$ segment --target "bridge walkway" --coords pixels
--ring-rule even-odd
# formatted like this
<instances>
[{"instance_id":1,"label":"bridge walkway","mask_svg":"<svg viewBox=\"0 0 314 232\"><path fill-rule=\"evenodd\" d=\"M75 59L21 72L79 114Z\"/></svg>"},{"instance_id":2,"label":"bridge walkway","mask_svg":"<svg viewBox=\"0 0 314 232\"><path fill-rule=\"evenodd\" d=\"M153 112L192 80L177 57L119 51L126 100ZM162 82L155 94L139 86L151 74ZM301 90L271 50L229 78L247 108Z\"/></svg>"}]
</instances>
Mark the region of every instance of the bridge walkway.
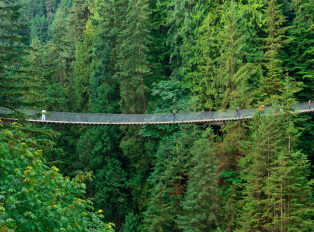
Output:
<instances>
[{"instance_id":1,"label":"bridge walkway","mask_svg":"<svg viewBox=\"0 0 314 232\"><path fill-rule=\"evenodd\" d=\"M157 125L180 124L192 124L205 123L215 125L221 125L225 122L244 120L250 120L258 109L245 109L240 111L240 117L235 117L235 111L196 112L176 114L175 116L175 120L173 120L173 114L132 114L98 114L100 113L92 114L77 113L57 112L47 112L46 120L43 121L37 118L31 118L27 121L34 123L49 124L61 124L84 125L102 125L106 126L115 125ZM314 107L309 110L307 103L293 104L294 113L310 113L314 112ZM33 110L20 110L28 115L34 115L40 113L40 112ZM0 108L0 114L12 113L11 110ZM263 110L267 113L269 111L273 111L273 107L268 107Z\"/></svg>"}]
</instances>

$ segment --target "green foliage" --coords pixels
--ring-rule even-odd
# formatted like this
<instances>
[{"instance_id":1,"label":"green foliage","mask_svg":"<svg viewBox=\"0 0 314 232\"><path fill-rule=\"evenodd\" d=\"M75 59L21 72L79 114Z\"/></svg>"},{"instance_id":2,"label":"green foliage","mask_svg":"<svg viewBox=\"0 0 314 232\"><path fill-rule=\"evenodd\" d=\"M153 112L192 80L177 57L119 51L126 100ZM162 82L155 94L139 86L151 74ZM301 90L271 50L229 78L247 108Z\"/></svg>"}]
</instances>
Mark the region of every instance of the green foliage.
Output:
<instances>
[{"instance_id":1,"label":"green foliage","mask_svg":"<svg viewBox=\"0 0 314 232\"><path fill-rule=\"evenodd\" d=\"M30 0L20 18L22 5L11 2L14 6L0 5L2 30L0 47L3 55L0 63L0 106L6 106L12 109L46 107L48 111L60 111L113 114L126 113L152 113L157 114L231 110L238 106L242 109L272 104L277 115L256 115L253 122L243 121L225 123L221 127L208 125L163 125L92 127L65 125L26 125L28 138L36 135L36 149L42 150L48 166L58 165L60 172L74 178L79 171L92 171L95 175L93 181L86 179L86 196L94 198L95 209L104 209L105 220L115 222L117 230L126 231L273 231L307 231L313 218L311 185L310 164L314 165L313 126L312 117L292 114L292 104L312 100L313 90L313 0L252 0L248 1L230 0L71 0ZM26 35L30 35L32 50L28 49ZM52 129L59 133L56 137L48 138ZM46 132L38 136L39 129ZM13 23L8 29L8 19ZM23 27L24 22L29 23L29 27Z\"/></svg>"},{"instance_id":2,"label":"green foliage","mask_svg":"<svg viewBox=\"0 0 314 232\"><path fill-rule=\"evenodd\" d=\"M79 170L90 171L95 174L94 182L89 182L87 189L89 197L93 197L96 209L104 209L104 215L107 220L114 220L117 212L120 214L126 214L126 208L128 205L128 196L126 183L128 174L127 170L124 168L126 161L121 158L122 156L121 151L117 145L117 141L119 141L119 129L115 127L96 127L88 129L80 139L77 144L77 150L78 158L76 166ZM116 224L117 228L119 228L120 224Z\"/></svg>"},{"instance_id":3,"label":"green foliage","mask_svg":"<svg viewBox=\"0 0 314 232\"><path fill-rule=\"evenodd\" d=\"M213 148L209 144L213 138L211 130L206 130L201 139L196 141L192 151L194 166L189 173L189 177L185 199L181 203L183 212L176 221L179 227L185 231L204 231L213 230L218 222L219 198L218 176L219 174L218 170L219 168L217 164L216 155Z\"/></svg>"},{"instance_id":4,"label":"green foliage","mask_svg":"<svg viewBox=\"0 0 314 232\"><path fill-rule=\"evenodd\" d=\"M92 46L93 38L94 34L91 22L89 20L86 29L83 34L83 41L77 43L76 54L76 61L74 67L74 73L73 73L75 77L74 81L74 85L76 90L76 96L79 98L77 99L79 106L79 112L86 112L88 111L90 91L90 76L93 68L92 63Z\"/></svg>"},{"instance_id":5,"label":"green foliage","mask_svg":"<svg viewBox=\"0 0 314 232\"><path fill-rule=\"evenodd\" d=\"M84 200L85 189L86 189L84 182L92 178L91 173L80 173L72 180L68 177L64 177L58 173L59 169L54 166L50 168L43 163L40 150L36 151L33 147L35 146L34 140L25 136L20 130L19 125L14 125L11 130L2 130L0 136L0 169L2 170L0 174L0 200L2 213L0 219L0 224L17 231L43 230L60 231L58 230L79 231L113 231L111 224L104 224L101 220L102 217L100 209L97 213L90 212L93 210L91 199Z\"/></svg>"},{"instance_id":6,"label":"green foliage","mask_svg":"<svg viewBox=\"0 0 314 232\"><path fill-rule=\"evenodd\" d=\"M309 164L304 155L300 152L294 149L294 141L295 131L292 119L281 113L276 115L272 114L264 117L256 116L255 121L252 126L252 132L250 140L244 143L244 151L245 156L241 161L241 167L243 168L242 177L245 182L244 186L243 211L241 217L241 226L246 230L252 230L252 228L272 230L272 228L298 230L307 230L312 226L308 217L312 212L311 198L312 194L311 186L313 182L307 180L309 173ZM294 192L297 186L298 191Z\"/></svg>"},{"instance_id":7,"label":"green foliage","mask_svg":"<svg viewBox=\"0 0 314 232\"><path fill-rule=\"evenodd\" d=\"M126 216L125 223L122 230L120 231L127 232L140 232L141 230L141 226L139 222L139 218L138 216L133 214L134 213L130 213Z\"/></svg>"},{"instance_id":8,"label":"green foliage","mask_svg":"<svg viewBox=\"0 0 314 232\"><path fill-rule=\"evenodd\" d=\"M119 35L118 58L117 62L118 68L116 75L120 83L121 107L123 112L142 113L147 111L148 91L147 84L150 84L148 77L150 73L150 69L148 65L149 56L148 55L148 47L150 40L148 22L148 17L149 13L147 1L145 0L129 0L126 12L125 18L122 23L123 29Z\"/></svg>"},{"instance_id":9,"label":"green foliage","mask_svg":"<svg viewBox=\"0 0 314 232\"><path fill-rule=\"evenodd\" d=\"M0 19L0 28L1 32L0 37L0 50L1 54L0 67L0 107L5 107L13 110L19 107L32 106L38 103L39 99L39 95L34 89L38 87L35 81L31 78L32 72L30 69L30 63L22 56L26 56L30 52L30 48L26 45L28 41L27 37L20 36L19 33L26 25L19 22L20 17L22 12L21 9L23 6L20 1L10 0L0 2L0 10L1 14ZM25 115L18 112L13 116L21 119L25 119ZM31 97L31 101L23 101L25 97ZM3 115L2 113L1 117L9 117L13 115Z\"/></svg>"}]
</instances>

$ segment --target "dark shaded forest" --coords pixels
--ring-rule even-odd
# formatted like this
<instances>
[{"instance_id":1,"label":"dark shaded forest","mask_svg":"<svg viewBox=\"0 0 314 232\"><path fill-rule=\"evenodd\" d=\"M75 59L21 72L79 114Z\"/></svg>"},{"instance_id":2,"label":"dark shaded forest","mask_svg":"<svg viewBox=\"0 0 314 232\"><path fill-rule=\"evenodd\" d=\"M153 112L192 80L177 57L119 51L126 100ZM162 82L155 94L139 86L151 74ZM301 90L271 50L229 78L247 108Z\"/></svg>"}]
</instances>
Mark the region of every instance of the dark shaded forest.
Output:
<instances>
[{"instance_id":1,"label":"dark shaded forest","mask_svg":"<svg viewBox=\"0 0 314 232\"><path fill-rule=\"evenodd\" d=\"M0 106L12 109L27 109L68 112L115 114L146 114L218 111L255 108L272 106L278 114L257 112L251 121L225 122L221 127L208 124L131 126L90 126L33 124L24 123L25 137L34 138L48 167L57 167L61 174L72 179L80 173L93 173L93 178L84 178L85 188L84 197L93 201L94 210L102 212L104 223L112 222L116 231L127 232L226 231L314 231L313 169L314 165L314 123L312 114L293 114L292 104L312 100L314 91L314 0L60 0L29 0L21 3L21 15L14 25L21 25L14 32L20 40L8 42L19 48L16 57L2 60L1 67L14 66L14 72L0 68L2 83L7 83L0 91ZM18 94L14 92L10 81L14 82ZM7 42L2 42L8 38L1 37L2 48ZM2 33L9 29L1 27ZM0 188L0 213L1 209L1 192Z\"/></svg>"}]
</instances>

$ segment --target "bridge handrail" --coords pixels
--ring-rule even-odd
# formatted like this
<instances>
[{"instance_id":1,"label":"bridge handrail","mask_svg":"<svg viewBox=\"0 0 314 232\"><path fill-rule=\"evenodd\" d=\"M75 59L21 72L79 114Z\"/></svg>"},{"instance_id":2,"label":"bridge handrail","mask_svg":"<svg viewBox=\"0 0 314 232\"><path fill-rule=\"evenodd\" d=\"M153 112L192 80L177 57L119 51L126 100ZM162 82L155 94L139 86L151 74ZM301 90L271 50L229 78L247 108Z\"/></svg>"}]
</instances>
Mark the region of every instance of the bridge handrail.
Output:
<instances>
[{"instance_id":1,"label":"bridge handrail","mask_svg":"<svg viewBox=\"0 0 314 232\"><path fill-rule=\"evenodd\" d=\"M83 113L65 112L61 112L47 111L46 120L49 121L54 121L58 122L62 121L75 122L88 122L95 123L99 122L126 123L135 122L139 123L154 122L167 122L175 120L177 122L183 121L187 121L218 120L231 118L235 118L236 114L236 110L221 110L219 111L189 112L176 113L174 118L172 113L166 114L115 114L93 113ZM249 117L256 113L258 109L254 108L250 109L240 109L240 118ZM309 109L307 102L305 103L293 104L292 108L296 110L305 110ZM41 111L35 110L23 110L18 110L28 115L41 114ZM0 114L7 114L12 113L12 110L5 108L0 108ZM265 107L264 112L266 113L274 109L271 107ZM40 117L31 117L31 119L36 120L40 120ZM53 116L49 116L49 114Z\"/></svg>"}]
</instances>

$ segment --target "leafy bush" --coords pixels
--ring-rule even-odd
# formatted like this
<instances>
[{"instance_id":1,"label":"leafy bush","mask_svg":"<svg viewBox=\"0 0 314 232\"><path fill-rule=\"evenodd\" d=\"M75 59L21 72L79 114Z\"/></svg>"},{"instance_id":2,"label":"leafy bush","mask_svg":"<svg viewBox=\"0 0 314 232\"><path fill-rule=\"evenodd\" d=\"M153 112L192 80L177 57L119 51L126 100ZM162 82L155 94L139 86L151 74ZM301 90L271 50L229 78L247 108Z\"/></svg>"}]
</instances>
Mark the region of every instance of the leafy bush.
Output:
<instances>
[{"instance_id":1,"label":"leafy bush","mask_svg":"<svg viewBox=\"0 0 314 232\"><path fill-rule=\"evenodd\" d=\"M12 130L4 129L0 131L0 230L9 231L58 231L62 230L67 231L103 231L107 232L114 231L111 224L106 224L102 222L101 209L94 213L92 205L92 199L88 199L84 200L85 188L84 181L92 178L92 173L80 173L72 180L68 177L63 177L54 166L50 168L45 164L41 154L42 150L35 150L35 141L30 138L26 138L25 134L19 130L20 125L16 124L12 124Z\"/></svg>"}]
</instances>

